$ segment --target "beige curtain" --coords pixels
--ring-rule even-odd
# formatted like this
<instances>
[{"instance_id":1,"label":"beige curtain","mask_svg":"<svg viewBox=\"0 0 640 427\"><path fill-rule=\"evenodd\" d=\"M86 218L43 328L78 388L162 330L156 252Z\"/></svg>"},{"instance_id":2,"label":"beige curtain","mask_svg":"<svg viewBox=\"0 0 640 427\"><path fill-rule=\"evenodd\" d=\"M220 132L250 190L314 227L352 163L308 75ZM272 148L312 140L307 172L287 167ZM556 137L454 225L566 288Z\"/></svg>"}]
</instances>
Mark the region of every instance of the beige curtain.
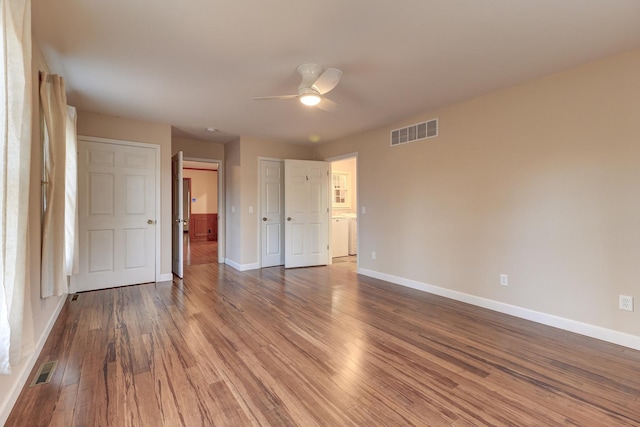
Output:
<instances>
[{"instance_id":1,"label":"beige curtain","mask_svg":"<svg viewBox=\"0 0 640 427\"><path fill-rule=\"evenodd\" d=\"M46 132L44 146L44 171L43 175L45 204L42 233L41 297L44 298L55 295L64 295L68 290L66 269L65 250L65 193L66 133L67 110L64 80L61 76L42 72L40 80L40 100L45 123Z\"/></svg>"},{"instance_id":2,"label":"beige curtain","mask_svg":"<svg viewBox=\"0 0 640 427\"><path fill-rule=\"evenodd\" d=\"M27 254L27 230L30 169L32 92L31 83L31 29L30 0L0 0L0 79L1 116L0 121L0 202L0 226L1 230L0 253L0 343L0 374L9 374L11 365L20 361L24 344L23 339L23 325L26 288Z\"/></svg>"}]
</instances>

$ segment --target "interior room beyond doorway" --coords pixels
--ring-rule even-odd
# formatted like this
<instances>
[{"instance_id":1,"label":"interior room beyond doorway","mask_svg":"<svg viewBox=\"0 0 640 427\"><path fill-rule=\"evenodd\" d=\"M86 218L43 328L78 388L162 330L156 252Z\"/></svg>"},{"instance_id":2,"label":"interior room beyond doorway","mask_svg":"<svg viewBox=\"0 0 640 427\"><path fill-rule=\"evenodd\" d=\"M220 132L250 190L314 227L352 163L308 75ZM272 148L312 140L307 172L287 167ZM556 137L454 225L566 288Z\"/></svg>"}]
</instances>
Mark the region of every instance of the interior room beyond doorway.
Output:
<instances>
[{"instance_id":1,"label":"interior room beyond doorway","mask_svg":"<svg viewBox=\"0 0 640 427\"><path fill-rule=\"evenodd\" d=\"M212 163L184 160L183 165L183 209L185 222L184 231L184 264L189 265L218 263L218 167L218 163Z\"/></svg>"},{"instance_id":2,"label":"interior room beyond doorway","mask_svg":"<svg viewBox=\"0 0 640 427\"><path fill-rule=\"evenodd\" d=\"M357 158L355 154L344 158L336 159L331 161L331 206L332 212L331 227L332 245L331 243L333 263L345 263L352 264L357 262L357 246L358 241L357 234L358 228L357 224L358 218L357 193Z\"/></svg>"}]
</instances>

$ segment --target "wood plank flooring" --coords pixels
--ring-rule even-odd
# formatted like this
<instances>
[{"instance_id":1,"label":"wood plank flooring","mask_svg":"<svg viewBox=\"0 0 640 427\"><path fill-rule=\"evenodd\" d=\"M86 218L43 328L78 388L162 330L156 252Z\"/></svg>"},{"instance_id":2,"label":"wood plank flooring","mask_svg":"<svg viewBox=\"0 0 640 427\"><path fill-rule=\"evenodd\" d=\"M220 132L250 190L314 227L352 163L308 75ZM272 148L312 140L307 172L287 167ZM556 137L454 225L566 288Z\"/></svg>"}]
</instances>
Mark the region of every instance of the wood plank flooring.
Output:
<instances>
[{"instance_id":1,"label":"wood plank flooring","mask_svg":"<svg viewBox=\"0 0 640 427\"><path fill-rule=\"evenodd\" d=\"M566 425L599 426L640 426L640 352L635 351L354 274L354 263L337 262L334 266L287 270L277 267L242 273L223 265L203 264L187 266L184 280L83 293L75 302L68 300L38 361L59 360L59 365L50 384L24 389L8 421L8 426L248 426L253 425L296 426L405 426L543 426Z\"/></svg>"},{"instance_id":2,"label":"wood plank flooring","mask_svg":"<svg viewBox=\"0 0 640 427\"><path fill-rule=\"evenodd\" d=\"M218 252L217 250L218 246L218 241L198 240L191 241L188 233L184 233L183 243L184 251L184 265L187 266L201 264L213 263L217 262Z\"/></svg>"}]
</instances>

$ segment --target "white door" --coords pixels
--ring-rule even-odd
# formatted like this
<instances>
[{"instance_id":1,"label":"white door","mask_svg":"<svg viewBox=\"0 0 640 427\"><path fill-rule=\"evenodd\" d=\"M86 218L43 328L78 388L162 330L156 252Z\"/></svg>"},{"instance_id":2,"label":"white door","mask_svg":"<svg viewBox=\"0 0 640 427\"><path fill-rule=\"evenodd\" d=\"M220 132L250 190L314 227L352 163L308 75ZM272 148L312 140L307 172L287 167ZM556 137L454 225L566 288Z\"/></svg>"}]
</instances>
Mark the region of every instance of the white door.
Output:
<instances>
[{"instance_id":1,"label":"white door","mask_svg":"<svg viewBox=\"0 0 640 427\"><path fill-rule=\"evenodd\" d=\"M155 149L116 143L95 142L78 139L79 241L80 248L79 263L79 273L72 288L74 292L107 288L155 281L156 241L156 154Z\"/></svg>"},{"instance_id":2,"label":"white door","mask_svg":"<svg viewBox=\"0 0 640 427\"><path fill-rule=\"evenodd\" d=\"M328 242L329 207L328 191L329 187L329 163L318 161L290 160L286 159L285 167L285 268L299 267L328 264L329 255Z\"/></svg>"},{"instance_id":3,"label":"white door","mask_svg":"<svg viewBox=\"0 0 640 427\"><path fill-rule=\"evenodd\" d=\"M183 197L183 152L179 150L172 158L172 272L180 278L183 278L183 238L184 228Z\"/></svg>"},{"instance_id":4,"label":"white door","mask_svg":"<svg viewBox=\"0 0 640 427\"><path fill-rule=\"evenodd\" d=\"M267 267L276 266L284 264L284 200L283 194L284 184L284 164L282 161L260 160L261 194L261 267Z\"/></svg>"}]
</instances>

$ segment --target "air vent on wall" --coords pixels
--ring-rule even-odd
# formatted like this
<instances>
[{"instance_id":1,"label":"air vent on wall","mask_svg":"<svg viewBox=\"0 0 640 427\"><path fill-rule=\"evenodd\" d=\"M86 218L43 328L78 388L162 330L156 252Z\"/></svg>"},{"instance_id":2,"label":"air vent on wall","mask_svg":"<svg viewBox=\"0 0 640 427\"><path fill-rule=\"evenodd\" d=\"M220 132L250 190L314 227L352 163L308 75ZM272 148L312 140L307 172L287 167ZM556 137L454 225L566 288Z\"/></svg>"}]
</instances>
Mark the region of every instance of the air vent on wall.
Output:
<instances>
[{"instance_id":1,"label":"air vent on wall","mask_svg":"<svg viewBox=\"0 0 640 427\"><path fill-rule=\"evenodd\" d=\"M433 138L438 136L438 118L391 131L391 146L394 146L423 139Z\"/></svg>"}]
</instances>

